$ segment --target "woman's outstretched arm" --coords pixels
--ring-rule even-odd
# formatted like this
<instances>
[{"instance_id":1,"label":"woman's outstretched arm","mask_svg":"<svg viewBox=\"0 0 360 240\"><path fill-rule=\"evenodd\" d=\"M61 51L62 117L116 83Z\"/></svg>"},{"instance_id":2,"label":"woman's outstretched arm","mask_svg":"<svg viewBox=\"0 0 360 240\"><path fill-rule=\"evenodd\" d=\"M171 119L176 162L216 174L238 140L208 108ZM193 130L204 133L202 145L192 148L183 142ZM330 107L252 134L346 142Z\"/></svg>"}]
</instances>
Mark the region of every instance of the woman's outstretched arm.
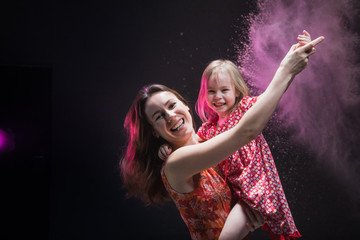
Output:
<instances>
[{"instance_id":1,"label":"woman's outstretched arm","mask_svg":"<svg viewBox=\"0 0 360 240\"><path fill-rule=\"evenodd\" d=\"M281 98L291 83L295 76L307 66L309 56L315 53L315 46L322 41L325 37L320 37L302 47L296 49L295 45L292 46L280 64L271 82L261 97L247 112L236 126L230 130L223 133L201 144L185 146L174 151L168 158L165 169L165 173L171 185L180 185L185 182L191 181L192 176L219 163L228 156L257 136L263 129L273 113Z\"/></svg>"}]
</instances>

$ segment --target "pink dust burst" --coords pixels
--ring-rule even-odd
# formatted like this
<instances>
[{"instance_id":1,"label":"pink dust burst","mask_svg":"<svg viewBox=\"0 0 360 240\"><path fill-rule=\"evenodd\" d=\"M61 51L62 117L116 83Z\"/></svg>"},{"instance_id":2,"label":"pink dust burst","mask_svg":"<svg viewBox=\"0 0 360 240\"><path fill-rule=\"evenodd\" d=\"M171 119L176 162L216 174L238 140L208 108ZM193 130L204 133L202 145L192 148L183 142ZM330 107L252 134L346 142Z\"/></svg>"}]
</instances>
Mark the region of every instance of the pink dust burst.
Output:
<instances>
[{"instance_id":1,"label":"pink dust burst","mask_svg":"<svg viewBox=\"0 0 360 240\"><path fill-rule=\"evenodd\" d=\"M265 89L271 80L282 59L289 50L291 45L297 43L296 37L305 29L311 34L313 39L321 35L325 36L325 41L316 47L317 53L309 58L309 66L295 78L294 82L282 100L280 110L276 117L288 127L295 130L294 139L308 148L318 161L327 166L345 182L355 184L360 182L359 150L358 145L360 129L360 120L359 59L357 55L359 48L359 36L355 29L359 19L358 9L355 1L333 0L291 1L277 0L259 0L258 5L258 14L247 17L249 41L241 46L235 44L235 48L239 49L237 61L245 78L252 89L261 92Z\"/></svg>"}]
</instances>

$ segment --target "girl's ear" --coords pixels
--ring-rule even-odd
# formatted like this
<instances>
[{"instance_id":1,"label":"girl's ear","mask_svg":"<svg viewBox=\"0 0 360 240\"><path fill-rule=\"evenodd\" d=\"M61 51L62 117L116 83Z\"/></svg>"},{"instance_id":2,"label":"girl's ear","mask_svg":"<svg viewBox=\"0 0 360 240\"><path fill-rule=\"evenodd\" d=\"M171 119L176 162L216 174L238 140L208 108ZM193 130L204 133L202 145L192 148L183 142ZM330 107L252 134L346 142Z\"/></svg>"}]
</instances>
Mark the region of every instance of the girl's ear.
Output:
<instances>
[{"instance_id":1,"label":"girl's ear","mask_svg":"<svg viewBox=\"0 0 360 240\"><path fill-rule=\"evenodd\" d=\"M235 95L236 97L240 97L241 93L240 95L240 91L236 90L235 91Z\"/></svg>"}]
</instances>

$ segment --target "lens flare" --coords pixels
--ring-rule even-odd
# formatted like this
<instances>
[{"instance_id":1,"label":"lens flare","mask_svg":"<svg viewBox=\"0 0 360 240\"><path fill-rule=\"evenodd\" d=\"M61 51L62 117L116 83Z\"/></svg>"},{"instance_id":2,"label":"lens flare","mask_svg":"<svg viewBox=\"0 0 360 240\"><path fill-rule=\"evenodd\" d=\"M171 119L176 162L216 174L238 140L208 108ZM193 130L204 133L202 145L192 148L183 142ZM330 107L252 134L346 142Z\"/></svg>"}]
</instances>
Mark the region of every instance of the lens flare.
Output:
<instances>
[{"instance_id":1,"label":"lens flare","mask_svg":"<svg viewBox=\"0 0 360 240\"><path fill-rule=\"evenodd\" d=\"M4 130L0 129L0 154L3 153L11 151L14 149L14 143L13 138L11 134Z\"/></svg>"}]
</instances>

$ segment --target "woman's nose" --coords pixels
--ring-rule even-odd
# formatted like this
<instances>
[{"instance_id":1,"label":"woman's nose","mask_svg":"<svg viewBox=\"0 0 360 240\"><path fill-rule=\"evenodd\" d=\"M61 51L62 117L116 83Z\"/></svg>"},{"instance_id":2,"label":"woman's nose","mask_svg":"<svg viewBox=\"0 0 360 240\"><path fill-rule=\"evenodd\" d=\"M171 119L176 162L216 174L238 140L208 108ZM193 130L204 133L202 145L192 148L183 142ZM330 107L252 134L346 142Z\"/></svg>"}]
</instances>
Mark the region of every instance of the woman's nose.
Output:
<instances>
[{"instance_id":1,"label":"woman's nose","mask_svg":"<svg viewBox=\"0 0 360 240\"><path fill-rule=\"evenodd\" d=\"M172 111L167 111L166 114L166 120L169 121L174 117L175 117L175 113Z\"/></svg>"}]
</instances>

